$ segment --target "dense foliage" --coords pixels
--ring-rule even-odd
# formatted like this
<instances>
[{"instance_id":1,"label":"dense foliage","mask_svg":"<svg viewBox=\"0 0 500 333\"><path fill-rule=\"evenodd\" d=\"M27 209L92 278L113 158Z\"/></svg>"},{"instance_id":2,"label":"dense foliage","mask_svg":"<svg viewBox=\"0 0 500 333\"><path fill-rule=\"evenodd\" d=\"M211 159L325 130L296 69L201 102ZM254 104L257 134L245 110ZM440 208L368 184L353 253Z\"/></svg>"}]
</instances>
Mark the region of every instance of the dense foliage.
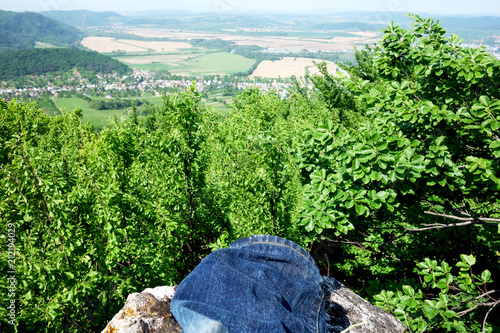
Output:
<instances>
[{"instance_id":1,"label":"dense foliage","mask_svg":"<svg viewBox=\"0 0 500 333\"><path fill-rule=\"evenodd\" d=\"M396 288L398 283L416 286L416 280L405 280L413 275L413 262L429 258L418 266L426 271L426 296L418 302L384 303L385 299L376 297L415 331L443 328L463 331L478 330L466 309L478 307L483 314L499 303L487 298L489 276L499 274L500 170L500 62L485 52L484 48L474 49L460 47L463 41L458 36L444 37L445 30L431 19L414 16L414 29L406 30L390 24L377 48L357 53L360 68L347 68L350 79L337 79L329 75L315 78L315 83L327 105L339 107L355 119L353 128L344 128L331 122L305 134L302 145L297 153L301 162L309 172L303 203L301 224L319 237L344 244L341 258L332 264L352 279L382 280L384 276L392 280L385 288ZM461 261L467 269L459 275L459 283L454 279L449 264L460 260L457 254L473 254L476 259ZM480 270L488 268L484 279L468 277L466 285L460 279L474 261ZM381 288L378 282L372 286L372 290Z\"/></svg>"},{"instance_id":2,"label":"dense foliage","mask_svg":"<svg viewBox=\"0 0 500 333\"><path fill-rule=\"evenodd\" d=\"M266 96L253 90L243 97L238 111L227 123L202 106L197 93L187 92L165 99L162 108L151 109L148 117L110 126L97 135L90 126L81 123L81 111L77 110L50 118L46 116L32 104L1 103L1 159L1 190L0 216L3 225L10 223L15 225L18 280L16 296L19 311L16 318L21 331L31 331L44 326L50 331L75 330L98 330L119 308L128 293L149 286L178 283L203 256L235 239L251 234L278 234L306 245L295 219L300 187L297 170L283 140L291 140L295 132L288 131L276 144L271 136L259 137L263 133L278 135L294 113L292 105L276 96ZM1 317L6 320L6 309L2 303ZM8 271L7 260L2 260L2 270ZM2 331L7 331L6 322L2 321ZM2 234L2 243L6 245L6 234ZM301 112L310 112L306 107Z\"/></svg>"},{"instance_id":3,"label":"dense foliage","mask_svg":"<svg viewBox=\"0 0 500 333\"><path fill-rule=\"evenodd\" d=\"M76 68L85 71L91 71L95 73L117 73L121 75L125 74L130 71L129 67L115 59L98 53L93 51L87 51L75 49L63 48L52 48L48 49L35 49L4 52L0 52L0 62L2 65L0 68L0 79L7 80L26 75L39 75L49 73L71 71Z\"/></svg>"},{"instance_id":4,"label":"dense foliage","mask_svg":"<svg viewBox=\"0 0 500 333\"><path fill-rule=\"evenodd\" d=\"M90 100L90 107L97 110L109 110L127 108L131 107L133 104L138 107L142 105L142 101L138 99L134 100L117 99L95 100L91 100L91 99L87 97L88 100Z\"/></svg>"},{"instance_id":5,"label":"dense foliage","mask_svg":"<svg viewBox=\"0 0 500 333\"><path fill-rule=\"evenodd\" d=\"M16 316L19 331L100 331L125 301L127 294L147 287L177 283L207 254L251 233L280 235L308 248L325 274L330 274L400 318L411 332L435 331L492 332L498 321L499 236L500 91L500 63L481 49L462 48L457 36L444 37L444 29L430 19L414 18L414 28L409 31L390 24L378 46L357 52L358 66L343 66L350 76L341 78L328 74L324 65L319 66L324 75L311 78L318 90L310 96L298 84L288 99L248 89L234 101L232 116L224 118L204 106L195 88L164 98L162 107L149 107L145 117L133 112L130 120L112 124L97 134L91 126L83 123L80 109L52 117L45 116L36 105L0 102L0 219L4 232L0 234L2 246L8 248L7 226L15 226ZM0 306L0 330L9 331L6 302ZM1 271L9 271L8 254L2 251ZM2 279L0 285L6 291L10 282Z\"/></svg>"},{"instance_id":6,"label":"dense foliage","mask_svg":"<svg viewBox=\"0 0 500 333\"><path fill-rule=\"evenodd\" d=\"M76 46L81 39L82 33L77 29L53 20L40 14L29 12L20 13L0 10L0 51L8 51L20 49L29 49L34 47L36 42L43 42L58 46Z\"/></svg>"}]
</instances>

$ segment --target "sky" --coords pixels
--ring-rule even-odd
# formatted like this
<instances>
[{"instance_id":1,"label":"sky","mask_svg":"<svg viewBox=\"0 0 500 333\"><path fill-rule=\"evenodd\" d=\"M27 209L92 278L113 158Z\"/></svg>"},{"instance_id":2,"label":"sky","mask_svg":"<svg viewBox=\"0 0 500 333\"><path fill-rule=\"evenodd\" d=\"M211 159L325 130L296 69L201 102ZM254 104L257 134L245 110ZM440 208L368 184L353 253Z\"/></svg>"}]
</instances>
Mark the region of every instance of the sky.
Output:
<instances>
[{"instance_id":1,"label":"sky","mask_svg":"<svg viewBox=\"0 0 500 333\"><path fill-rule=\"evenodd\" d=\"M350 0L346 1L330 0L174 0L71 0L11 0L0 3L1 10L21 11L68 10L83 9L98 11L114 11L121 12L131 10L160 10L177 9L201 12L229 13L262 11L263 12L286 12L307 13L325 9L343 11L357 10L380 11L398 11L420 13L457 15L464 14L483 14L500 16L500 0L370 0Z\"/></svg>"}]
</instances>

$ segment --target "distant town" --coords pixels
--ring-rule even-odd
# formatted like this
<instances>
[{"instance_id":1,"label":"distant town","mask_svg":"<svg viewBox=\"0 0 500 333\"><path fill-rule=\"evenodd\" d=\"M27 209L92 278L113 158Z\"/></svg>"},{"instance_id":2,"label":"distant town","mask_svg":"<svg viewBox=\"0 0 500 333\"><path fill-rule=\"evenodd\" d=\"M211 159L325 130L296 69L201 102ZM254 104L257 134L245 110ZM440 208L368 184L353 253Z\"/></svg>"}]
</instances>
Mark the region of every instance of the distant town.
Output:
<instances>
[{"instance_id":1,"label":"distant town","mask_svg":"<svg viewBox=\"0 0 500 333\"><path fill-rule=\"evenodd\" d=\"M97 75L99 82L91 84L87 78L78 78L74 77L66 79L62 85L55 85L49 80L47 76L41 76L41 78L46 84L41 86L10 88L0 88L0 96L8 100L15 98L30 98L34 99L47 94L57 97L63 92L73 92L80 93L86 96L104 96L108 98L119 98L124 96L124 93L129 92L131 96L137 95L137 92L149 92L155 95L159 96L165 93L181 90L193 85L194 84L196 88L200 93L206 90L217 90L230 88L238 90L257 87L263 91L272 91L278 93L281 97L286 97L289 92L289 88L293 86L290 80L276 80L266 79L261 81L245 78L217 76L212 76L208 79L203 77L195 78L179 78L173 79L161 78L162 74L155 71L143 70L134 70L131 75L120 77L116 74ZM36 76L32 76L33 81L39 78ZM312 85L308 85L308 89L312 89ZM61 75L57 78L61 79Z\"/></svg>"}]
</instances>

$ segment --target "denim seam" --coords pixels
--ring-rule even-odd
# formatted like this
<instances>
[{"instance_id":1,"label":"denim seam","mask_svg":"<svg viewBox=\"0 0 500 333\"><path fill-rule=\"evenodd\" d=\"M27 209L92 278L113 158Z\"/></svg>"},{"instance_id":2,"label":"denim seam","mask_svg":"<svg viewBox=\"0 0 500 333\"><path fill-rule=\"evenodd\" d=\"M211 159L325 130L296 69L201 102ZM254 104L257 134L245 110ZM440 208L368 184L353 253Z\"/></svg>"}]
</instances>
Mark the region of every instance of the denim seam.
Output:
<instances>
[{"instance_id":1,"label":"denim seam","mask_svg":"<svg viewBox=\"0 0 500 333\"><path fill-rule=\"evenodd\" d=\"M319 320L321 308L321 306L323 302L324 296L325 296L323 291L323 294L318 305L316 319L316 333L320 332L319 331Z\"/></svg>"},{"instance_id":2,"label":"denim seam","mask_svg":"<svg viewBox=\"0 0 500 333\"><path fill-rule=\"evenodd\" d=\"M306 259L309 263L312 263L306 256L294 248L290 246L283 244L274 242L262 241L256 241L258 242L254 242L250 243L247 245L246 246L254 244L270 244L282 246L289 248L296 252Z\"/></svg>"}]
</instances>

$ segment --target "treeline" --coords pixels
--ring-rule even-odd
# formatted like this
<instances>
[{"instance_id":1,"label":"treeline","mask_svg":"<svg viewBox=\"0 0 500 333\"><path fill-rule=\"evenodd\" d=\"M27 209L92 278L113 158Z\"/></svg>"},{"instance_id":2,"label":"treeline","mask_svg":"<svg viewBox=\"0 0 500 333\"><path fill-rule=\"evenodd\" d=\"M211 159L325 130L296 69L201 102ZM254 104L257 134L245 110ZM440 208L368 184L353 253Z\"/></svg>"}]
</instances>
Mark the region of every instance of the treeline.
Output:
<instances>
[{"instance_id":1,"label":"treeline","mask_svg":"<svg viewBox=\"0 0 500 333\"><path fill-rule=\"evenodd\" d=\"M94 72L95 73L116 73L123 75L130 71L129 67L115 59L100 54L96 52L65 48L53 48L51 49L35 49L4 52L0 53L0 79L5 80L13 79L20 76L31 75L40 75L48 73L70 71L75 68Z\"/></svg>"},{"instance_id":2,"label":"treeline","mask_svg":"<svg viewBox=\"0 0 500 333\"><path fill-rule=\"evenodd\" d=\"M58 46L77 46L83 35L81 31L75 28L56 21L37 13L29 12L20 13L0 10L0 51L7 51L32 48L35 46L35 42L43 42Z\"/></svg>"},{"instance_id":3,"label":"treeline","mask_svg":"<svg viewBox=\"0 0 500 333\"><path fill-rule=\"evenodd\" d=\"M134 105L137 107L141 106L143 103L141 100L137 99L133 100L123 99L108 99L104 100L92 100L90 103L90 107L97 110L113 110L126 108L131 107Z\"/></svg>"}]
</instances>

